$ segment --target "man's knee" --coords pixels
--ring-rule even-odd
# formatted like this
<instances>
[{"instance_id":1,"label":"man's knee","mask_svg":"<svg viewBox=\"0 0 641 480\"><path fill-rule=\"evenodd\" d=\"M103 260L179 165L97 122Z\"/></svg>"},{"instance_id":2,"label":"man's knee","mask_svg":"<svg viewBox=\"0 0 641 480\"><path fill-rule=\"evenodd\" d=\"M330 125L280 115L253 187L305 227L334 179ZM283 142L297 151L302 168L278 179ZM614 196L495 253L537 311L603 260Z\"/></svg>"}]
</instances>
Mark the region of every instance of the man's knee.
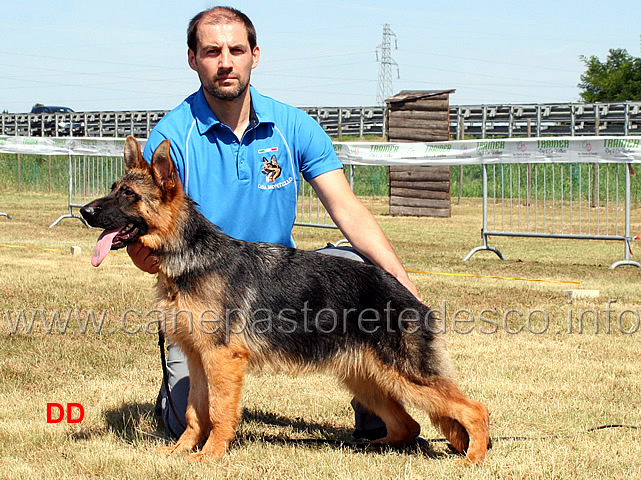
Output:
<instances>
[{"instance_id":1,"label":"man's knee","mask_svg":"<svg viewBox=\"0 0 641 480\"><path fill-rule=\"evenodd\" d=\"M373 262L370 261L364 256L358 252L355 248L351 247L336 246L329 244L324 248L316 250L315 251L322 254L341 257L365 263L371 264Z\"/></svg>"}]
</instances>

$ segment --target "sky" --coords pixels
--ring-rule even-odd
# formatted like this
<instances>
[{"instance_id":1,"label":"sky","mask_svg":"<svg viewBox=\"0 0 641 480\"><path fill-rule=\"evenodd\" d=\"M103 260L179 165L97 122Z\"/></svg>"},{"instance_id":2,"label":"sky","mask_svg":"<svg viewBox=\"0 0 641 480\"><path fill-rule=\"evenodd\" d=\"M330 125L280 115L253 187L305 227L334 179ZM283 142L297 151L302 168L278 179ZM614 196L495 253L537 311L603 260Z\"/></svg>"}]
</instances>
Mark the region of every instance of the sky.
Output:
<instances>
[{"instance_id":1,"label":"sky","mask_svg":"<svg viewBox=\"0 0 641 480\"><path fill-rule=\"evenodd\" d=\"M641 57L641 30L639 0L526 1L334 0L223 0L222 4L232 6L246 13L256 26L261 54L260 64L252 74L252 84L262 93L298 107L325 106L376 106L380 51L386 23L394 34L391 55L398 68L392 66L392 94L405 90L456 90L449 99L452 105L559 103L580 101L578 83L586 68L579 56L597 56L604 62L611 48L624 48L633 56ZM70 0L20 0L3 9L0 37L0 111L28 112L34 104L69 106L76 111L169 110L200 87L196 74L187 66L186 27L192 15L217 4L202 0L112 0L103 2Z\"/></svg>"}]
</instances>

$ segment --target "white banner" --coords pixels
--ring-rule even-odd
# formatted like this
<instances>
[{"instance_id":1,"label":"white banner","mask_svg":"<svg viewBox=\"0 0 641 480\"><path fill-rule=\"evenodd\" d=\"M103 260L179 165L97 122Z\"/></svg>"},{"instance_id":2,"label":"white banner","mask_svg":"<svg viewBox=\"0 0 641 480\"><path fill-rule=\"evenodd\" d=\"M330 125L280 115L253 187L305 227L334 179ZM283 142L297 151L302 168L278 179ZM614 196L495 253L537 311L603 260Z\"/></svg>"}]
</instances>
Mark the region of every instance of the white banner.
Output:
<instances>
[{"instance_id":1,"label":"white banner","mask_svg":"<svg viewBox=\"0 0 641 480\"><path fill-rule=\"evenodd\" d=\"M19 154L52 155L73 155L96 156L122 157L124 148L124 139L118 138L62 137L31 137L9 136L0 136L0 153ZM144 148L145 140L139 141L141 148Z\"/></svg>"},{"instance_id":2,"label":"white banner","mask_svg":"<svg viewBox=\"0 0 641 480\"><path fill-rule=\"evenodd\" d=\"M335 143L334 147L339 159L346 165L457 165L554 162L555 163L641 163L641 136L593 136L589 137L564 137L518 138L491 140L468 140L444 142L409 143L373 143L357 142Z\"/></svg>"},{"instance_id":3,"label":"white banner","mask_svg":"<svg viewBox=\"0 0 641 480\"><path fill-rule=\"evenodd\" d=\"M459 165L521 163L641 163L641 136L592 136L588 137L560 137L518 138L491 140L468 140L444 142L405 143L335 142L334 148L340 160L346 165ZM0 153L55 155L122 156L124 139L114 138L26 137L0 136ZM139 140L143 148L146 140Z\"/></svg>"}]
</instances>

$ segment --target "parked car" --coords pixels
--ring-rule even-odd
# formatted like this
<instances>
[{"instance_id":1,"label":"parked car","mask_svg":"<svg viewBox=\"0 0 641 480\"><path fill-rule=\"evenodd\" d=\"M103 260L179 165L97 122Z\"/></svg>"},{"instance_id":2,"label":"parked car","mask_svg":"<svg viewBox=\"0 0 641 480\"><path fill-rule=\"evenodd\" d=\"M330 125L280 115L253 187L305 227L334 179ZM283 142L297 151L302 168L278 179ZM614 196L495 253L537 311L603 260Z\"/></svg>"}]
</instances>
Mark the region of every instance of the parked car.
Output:
<instances>
[{"instance_id":1,"label":"parked car","mask_svg":"<svg viewBox=\"0 0 641 480\"><path fill-rule=\"evenodd\" d=\"M80 136L84 136L85 132L85 127L84 122L71 122L71 115L64 115L61 121L57 122L57 133L56 130L56 123L55 118L43 121L38 119L32 123L31 134L35 136L43 136L42 128L44 125L44 135L60 135L65 136L69 135ZM73 114L75 111L68 107L58 106L34 106L31 110L31 114L47 115L48 114Z\"/></svg>"},{"instance_id":2,"label":"parked car","mask_svg":"<svg viewBox=\"0 0 641 480\"><path fill-rule=\"evenodd\" d=\"M38 113L71 113L75 112L70 108L68 107L54 106L35 106L31 109L31 113L37 114Z\"/></svg>"}]
</instances>

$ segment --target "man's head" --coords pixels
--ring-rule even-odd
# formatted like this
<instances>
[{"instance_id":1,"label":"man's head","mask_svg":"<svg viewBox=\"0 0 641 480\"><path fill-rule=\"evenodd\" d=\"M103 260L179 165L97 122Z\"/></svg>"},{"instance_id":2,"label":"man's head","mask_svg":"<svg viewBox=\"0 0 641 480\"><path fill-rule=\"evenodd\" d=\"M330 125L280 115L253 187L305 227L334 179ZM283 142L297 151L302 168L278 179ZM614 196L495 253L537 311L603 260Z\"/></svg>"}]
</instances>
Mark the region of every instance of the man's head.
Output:
<instances>
[{"instance_id":1,"label":"man's head","mask_svg":"<svg viewBox=\"0 0 641 480\"><path fill-rule=\"evenodd\" d=\"M192 18L187 29L187 44L189 49L196 52L198 47L197 31L200 23L211 24L221 24L237 22L242 23L245 27L247 31L247 36L251 51L257 46L257 37L255 28L249 17L240 11L232 7L218 6L201 12Z\"/></svg>"},{"instance_id":2,"label":"man's head","mask_svg":"<svg viewBox=\"0 0 641 480\"><path fill-rule=\"evenodd\" d=\"M244 95L249 85L252 69L258 65L260 50L256 43L256 33L253 25L247 16L235 9L228 7L217 7L200 13L191 20L188 30L188 58L190 67L197 72L206 94L218 100L234 100Z\"/></svg>"}]
</instances>

